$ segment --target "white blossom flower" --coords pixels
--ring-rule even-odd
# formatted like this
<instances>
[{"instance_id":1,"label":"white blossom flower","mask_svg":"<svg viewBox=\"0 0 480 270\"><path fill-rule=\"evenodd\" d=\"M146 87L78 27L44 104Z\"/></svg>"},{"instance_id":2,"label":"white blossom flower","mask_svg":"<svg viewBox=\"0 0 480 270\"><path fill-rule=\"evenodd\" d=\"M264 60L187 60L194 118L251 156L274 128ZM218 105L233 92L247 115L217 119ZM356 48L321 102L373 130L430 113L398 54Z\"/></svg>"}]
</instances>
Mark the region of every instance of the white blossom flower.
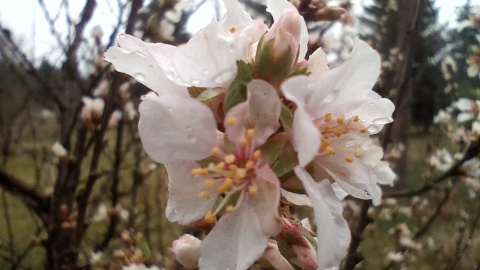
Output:
<instances>
[{"instance_id":1,"label":"white blossom flower","mask_svg":"<svg viewBox=\"0 0 480 270\"><path fill-rule=\"evenodd\" d=\"M67 156L68 154L67 150L63 147L63 145L58 142L54 142L56 143L52 146L52 152L54 153L55 157L59 158L63 158Z\"/></svg>"}]
</instances>

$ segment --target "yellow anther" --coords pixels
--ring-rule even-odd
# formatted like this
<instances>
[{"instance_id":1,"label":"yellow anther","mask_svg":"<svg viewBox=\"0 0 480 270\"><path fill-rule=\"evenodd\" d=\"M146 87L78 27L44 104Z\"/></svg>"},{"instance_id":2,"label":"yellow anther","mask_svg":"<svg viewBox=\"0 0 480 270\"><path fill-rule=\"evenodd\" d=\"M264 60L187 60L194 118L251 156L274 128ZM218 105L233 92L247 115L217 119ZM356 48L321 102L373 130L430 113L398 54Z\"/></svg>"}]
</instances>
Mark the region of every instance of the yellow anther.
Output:
<instances>
[{"instance_id":1,"label":"yellow anther","mask_svg":"<svg viewBox=\"0 0 480 270\"><path fill-rule=\"evenodd\" d=\"M358 122L360 119L358 115L356 115L353 120L354 122Z\"/></svg>"},{"instance_id":2,"label":"yellow anther","mask_svg":"<svg viewBox=\"0 0 480 270\"><path fill-rule=\"evenodd\" d=\"M233 26L229 28L229 30L231 33L235 33L237 30L238 29L234 26Z\"/></svg>"},{"instance_id":3,"label":"yellow anther","mask_svg":"<svg viewBox=\"0 0 480 270\"><path fill-rule=\"evenodd\" d=\"M209 194L207 191L201 191L199 194L199 198L202 199L208 199L210 195Z\"/></svg>"},{"instance_id":4,"label":"yellow anther","mask_svg":"<svg viewBox=\"0 0 480 270\"><path fill-rule=\"evenodd\" d=\"M229 170L235 172L238 168L238 166L233 164L232 164L230 165L229 166Z\"/></svg>"},{"instance_id":5,"label":"yellow anther","mask_svg":"<svg viewBox=\"0 0 480 270\"><path fill-rule=\"evenodd\" d=\"M325 113L325 120L324 118L325 122L330 122L332 119L332 114L331 113L327 113L326 115Z\"/></svg>"},{"instance_id":6,"label":"yellow anther","mask_svg":"<svg viewBox=\"0 0 480 270\"><path fill-rule=\"evenodd\" d=\"M191 169L193 170L191 171L193 175L204 175L208 174L208 169L200 168L193 168L195 169Z\"/></svg>"},{"instance_id":7,"label":"yellow anther","mask_svg":"<svg viewBox=\"0 0 480 270\"><path fill-rule=\"evenodd\" d=\"M211 152L211 154L215 156L219 155L220 151L221 150L217 147L212 147Z\"/></svg>"},{"instance_id":8,"label":"yellow anther","mask_svg":"<svg viewBox=\"0 0 480 270\"><path fill-rule=\"evenodd\" d=\"M254 129L248 129L246 134L248 139L252 139L254 135L255 132Z\"/></svg>"},{"instance_id":9,"label":"yellow anther","mask_svg":"<svg viewBox=\"0 0 480 270\"><path fill-rule=\"evenodd\" d=\"M236 185L240 185L243 181L242 179L238 178L234 178L234 180L233 180Z\"/></svg>"},{"instance_id":10,"label":"yellow anther","mask_svg":"<svg viewBox=\"0 0 480 270\"><path fill-rule=\"evenodd\" d=\"M255 162L251 160L248 160L245 165L245 168L248 169L252 168L255 164Z\"/></svg>"},{"instance_id":11,"label":"yellow anther","mask_svg":"<svg viewBox=\"0 0 480 270\"><path fill-rule=\"evenodd\" d=\"M213 179L207 179L205 182L205 186L211 188L213 188L215 185L215 183Z\"/></svg>"},{"instance_id":12,"label":"yellow anther","mask_svg":"<svg viewBox=\"0 0 480 270\"><path fill-rule=\"evenodd\" d=\"M329 125L325 125L324 128L324 132L329 132L330 130L330 126Z\"/></svg>"},{"instance_id":13,"label":"yellow anther","mask_svg":"<svg viewBox=\"0 0 480 270\"><path fill-rule=\"evenodd\" d=\"M345 161L351 163L355 160L354 159L352 156L347 156L346 158L345 156Z\"/></svg>"},{"instance_id":14,"label":"yellow anther","mask_svg":"<svg viewBox=\"0 0 480 270\"><path fill-rule=\"evenodd\" d=\"M340 118L336 118L338 119L336 120L338 124L343 124L344 122L344 121L343 117L338 117Z\"/></svg>"},{"instance_id":15,"label":"yellow anther","mask_svg":"<svg viewBox=\"0 0 480 270\"><path fill-rule=\"evenodd\" d=\"M250 186L248 191L251 196L256 196L258 192L258 187L256 186Z\"/></svg>"},{"instance_id":16,"label":"yellow anther","mask_svg":"<svg viewBox=\"0 0 480 270\"><path fill-rule=\"evenodd\" d=\"M225 156L224 160L227 164L231 164L231 163L235 162L236 158L234 154L230 154L226 156Z\"/></svg>"},{"instance_id":17,"label":"yellow anther","mask_svg":"<svg viewBox=\"0 0 480 270\"><path fill-rule=\"evenodd\" d=\"M227 121L227 124L231 126L235 125L237 121L237 118L234 116L230 117Z\"/></svg>"},{"instance_id":18,"label":"yellow anther","mask_svg":"<svg viewBox=\"0 0 480 270\"><path fill-rule=\"evenodd\" d=\"M216 166L216 167L218 170L222 170L224 168L225 164L224 162L219 162Z\"/></svg>"},{"instance_id":19,"label":"yellow anther","mask_svg":"<svg viewBox=\"0 0 480 270\"><path fill-rule=\"evenodd\" d=\"M337 131L334 132L335 136L339 137L340 136L342 135L342 132L337 130Z\"/></svg>"},{"instance_id":20,"label":"yellow anther","mask_svg":"<svg viewBox=\"0 0 480 270\"><path fill-rule=\"evenodd\" d=\"M234 182L232 178L226 178L226 179L223 185L225 187L226 191L229 191L233 186Z\"/></svg>"},{"instance_id":21,"label":"yellow anther","mask_svg":"<svg viewBox=\"0 0 480 270\"><path fill-rule=\"evenodd\" d=\"M243 147L247 147L249 145L249 141L247 139L243 139L241 142L241 144Z\"/></svg>"},{"instance_id":22,"label":"yellow anther","mask_svg":"<svg viewBox=\"0 0 480 270\"><path fill-rule=\"evenodd\" d=\"M316 123L318 124L315 125L318 130L321 130L322 128L321 124Z\"/></svg>"},{"instance_id":23,"label":"yellow anther","mask_svg":"<svg viewBox=\"0 0 480 270\"><path fill-rule=\"evenodd\" d=\"M368 131L366 127L364 127L360 129L361 134L362 133L366 133Z\"/></svg>"},{"instance_id":24,"label":"yellow anther","mask_svg":"<svg viewBox=\"0 0 480 270\"><path fill-rule=\"evenodd\" d=\"M210 211L205 215L204 219L207 223L211 223L215 222L215 218L216 219L214 215L213 215L211 211Z\"/></svg>"},{"instance_id":25,"label":"yellow anther","mask_svg":"<svg viewBox=\"0 0 480 270\"><path fill-rule=\"evenodd\" d=\"M226 207L227 214L228 213L229 213L233 212L234 208L234 206L230 205Z\"/></svg>"},{"instance_id":26,"label":"yellow anther","mask_svg":"<svg viewBox=\"0 0 480 270\"><path fill-rule=\"evenodd\" d=\"M224 185L220 185L222 186L219 186L217 190L218 194L223 194L227 191L227 187Z\"/></svg>"},{"instance_id":27,"label":"yellow anther","mask_svg":"<svg viewBox=\"0 0 480 270\"><path fill-rule=\"evenodd\" d=\"M247 173L246 170L247 169L244 169L240 168L236 170L236 176L241 179L245 178Z\"/></svg>"},{"instance_id":28,"label":"yellow anther","mask_svg":"<svg viewBox=\"0 0 480 270\"><path fill-rule=\"evenodd\" d=\"M253 158L256 160L260 159L261 155L261 151L260 150L256 150L253 155Z\"/></svg>"},{"instance_id":29,"label":"yellow anther","mask_svg":"<svg viewBox=\"0 0 480 270\"><path fill-rule=\"evenodd\" d=\"M325 150L327 153L328 154L333 154L334 152L334 151L333 147L329 146L327 146Z\"/></svg>"}]
</instances>

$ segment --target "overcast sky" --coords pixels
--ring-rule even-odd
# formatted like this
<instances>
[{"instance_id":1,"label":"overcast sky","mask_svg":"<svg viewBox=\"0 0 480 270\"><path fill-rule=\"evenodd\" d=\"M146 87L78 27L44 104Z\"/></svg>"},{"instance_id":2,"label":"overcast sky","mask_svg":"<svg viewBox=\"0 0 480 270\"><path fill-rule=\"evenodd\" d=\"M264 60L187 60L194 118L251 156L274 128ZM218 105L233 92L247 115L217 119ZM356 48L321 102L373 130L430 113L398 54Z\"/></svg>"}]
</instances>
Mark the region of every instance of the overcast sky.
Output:
<instances>
[{"instance_id":1,"label":"overcast sky","mask_svg":"<svg viewBox=\"0 0 480 270\"><path fill-rule=\"evenodd\" d=\"M36 0L0 0L0 21L3 27L13 30L14 38L19 41L30 56L35 55L36 59L47 54L50 55L49 59L60 56L58 50L55 51L56 45L55 40L50 33L49 27L45 19L41 9ZM92 20L88 25L85 33L88 34L93 27L97 25L101 25L104 31L108 35L115 24L116 19L113 15L112 10L116 10L116 0L103 0L97 2L97 7ZM439 19L441 22L454 21L455 18L454 13L456 7L463 5L467 0L436 0L436 5L439 9ZM199 28L207 24L214 15L213 8L207 3L191 20L189 28L195 32ZM81 10L86 0L74 0L69 2L72 17L75 17ZM61 0L47 0L48 7L53 17L58 11L58 6ZM64 17L60 16L57 24L61 32L65 34L67 31ZM368 3L369 0L352 0L358 5L363 2ZM472 0L471 3L475 5L480 5L480 0Z\"/></svg>"}]
</instances>

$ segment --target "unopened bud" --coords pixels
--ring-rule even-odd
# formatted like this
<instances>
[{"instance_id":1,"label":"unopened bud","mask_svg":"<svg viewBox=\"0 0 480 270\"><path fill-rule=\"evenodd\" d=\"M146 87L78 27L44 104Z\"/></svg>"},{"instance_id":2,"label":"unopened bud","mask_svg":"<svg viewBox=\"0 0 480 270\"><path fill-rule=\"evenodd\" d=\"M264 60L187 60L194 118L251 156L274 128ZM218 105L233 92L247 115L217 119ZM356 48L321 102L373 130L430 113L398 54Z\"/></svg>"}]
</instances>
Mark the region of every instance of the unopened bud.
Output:
<instances>
[{"instance_id":1,"label":"unopened bud","mask_svg":"<svg viewBox=\"0 0 480 270\"><path fill-rule=\"evenodd\" d=\"M200 250L201 240L189 234L185 234L173 242L172 247L172 251L175 253L177 261L181 264L187 269L197 269L200 255Z\"/></svg>"}]
</instances>

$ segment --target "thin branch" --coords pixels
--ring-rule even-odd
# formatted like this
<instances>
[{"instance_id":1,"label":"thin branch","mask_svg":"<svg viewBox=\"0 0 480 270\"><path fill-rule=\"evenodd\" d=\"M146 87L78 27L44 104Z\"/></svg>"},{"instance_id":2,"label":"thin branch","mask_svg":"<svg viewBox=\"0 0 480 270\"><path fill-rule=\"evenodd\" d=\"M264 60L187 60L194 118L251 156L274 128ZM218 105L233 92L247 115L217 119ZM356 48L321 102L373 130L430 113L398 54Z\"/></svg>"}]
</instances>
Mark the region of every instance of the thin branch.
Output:
<instances>
[{"instance_id":1,"label":"thin branch","mask_svg":"<svg viewBox=\"0 0 480 270\"><path fill-rule=\"evenodd\" d=\"M413 236L413 240L416 240L424 235L429 229L437 217L440 215L442 207L447 203L450 197L451 192L451 188L447 188L441 201L440 201L435 209L434 213L433 213L419 230L415 232Z\"/></svg>"}]
</instances>

